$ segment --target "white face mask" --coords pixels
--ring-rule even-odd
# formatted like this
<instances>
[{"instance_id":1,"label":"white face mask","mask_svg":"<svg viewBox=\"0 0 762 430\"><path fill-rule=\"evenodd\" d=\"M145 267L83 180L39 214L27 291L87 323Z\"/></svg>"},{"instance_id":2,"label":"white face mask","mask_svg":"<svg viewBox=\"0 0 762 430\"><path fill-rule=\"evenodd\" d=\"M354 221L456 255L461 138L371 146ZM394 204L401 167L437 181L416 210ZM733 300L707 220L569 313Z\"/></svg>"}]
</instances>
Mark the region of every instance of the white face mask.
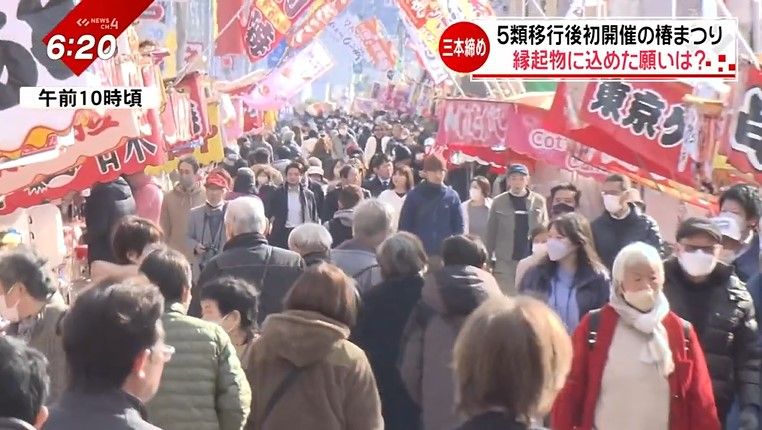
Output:
<instances>
[{"instance_id":1,"label":"white face mask","mask_svg":"<svg viewBox=\"0 0 762 430\"><path fill-rule=\"evenodd\" d=\"M608 195L604 195L603 200L604 206L607 212L612 213L619 213L623 208L621 201L621 196Z\"/></svg>"},{"instance_id":2,"label":"white face mask","mask_svg":"<svg viewBox=\"0 0 762 430\"><path fill-rule=\"evenodd\" d=\"M474 188L470 188L469 191L469 195L471 200L477 200L482 198L482 195L481 190Z\"/></svg>"},{"instance_id":3,"label":"white face mask","mask_svg":"<svg viewBox=\"0 0 762 430\"><path fill-rule=\"evenodd\" d=\"M649 312L654 306L656 299L656 294L651 288L635 291L624 291L623 295L626 302L633 307L643 312Z\"/></svg>"},{"instance_id":4,"label":"white face mask","mask_svg":"<svg viewBox=\"0 0 762 430\"><path fill-rule=\"evenodd\" d=\"M708 254L698 250L693 252L681 252L678 257L678 261L683 269L688 275L696 277L706 276L712 273L717 263L717 258L712 254Z\"/></svg>"},{"instance_id":5,"label":"white face mask","mask_svg":"<svg viewBox=\"0 0 762 430\"><path fill-rule=\"evenodd\" d=\"M7 296L11 291L15 287L11 287L4 295L0 296L0 317L10 322L15 323L20 321L20 317L18 311L18 302L12 307L8 306L7 301Z\"/></svg>"},{"instance_id":6,"label":"white face mask","mask_svg":"<svg viewBox=\"0 0 762 430\"><path fill-rule=\"evenodd\" d=\"M536 256L543 255L547 254L548 248L547 243L533 243L532 246L532 254Z\"/></svg>"},{"instance_id":7,"label":"white face mask","mask_svg":"<svg viewBox=\"0 0 762 430\"><path fill-rule=\"evenodd\" d=\"M564 239L550 238L547 242L547 248L548 256L551 261L558 261L562 259L568 255L573 251L575 247L570 243L568 239Z\"/></svg>"}]
</instances>

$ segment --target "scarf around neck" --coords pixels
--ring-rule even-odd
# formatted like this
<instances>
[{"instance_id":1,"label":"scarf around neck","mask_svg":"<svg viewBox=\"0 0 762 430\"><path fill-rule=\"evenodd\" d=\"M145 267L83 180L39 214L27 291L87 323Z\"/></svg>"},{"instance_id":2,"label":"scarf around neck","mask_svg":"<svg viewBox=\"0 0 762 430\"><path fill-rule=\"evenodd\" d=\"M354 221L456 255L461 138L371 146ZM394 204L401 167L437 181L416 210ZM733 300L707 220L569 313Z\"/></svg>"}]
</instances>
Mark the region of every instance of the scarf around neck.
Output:
<instances>
[{"instance_id":1,"label":"scarf around neck","mask_svg":"<svg viewBox=\"0 0 762 430\"><path fill-rule=\"evenodd\" d=\"M668 377L673 371L675 367L671 350L669 345L667 332L662 322L670 310L668 300L662 291L658 292L653 309L647 313L643 313L626 303L623 297L616 289L611 289L610 304L624 322L649 337L646 347L640 354L640 360L645 363L655 363L664 377Z\"/></svg>"}]
</instances>

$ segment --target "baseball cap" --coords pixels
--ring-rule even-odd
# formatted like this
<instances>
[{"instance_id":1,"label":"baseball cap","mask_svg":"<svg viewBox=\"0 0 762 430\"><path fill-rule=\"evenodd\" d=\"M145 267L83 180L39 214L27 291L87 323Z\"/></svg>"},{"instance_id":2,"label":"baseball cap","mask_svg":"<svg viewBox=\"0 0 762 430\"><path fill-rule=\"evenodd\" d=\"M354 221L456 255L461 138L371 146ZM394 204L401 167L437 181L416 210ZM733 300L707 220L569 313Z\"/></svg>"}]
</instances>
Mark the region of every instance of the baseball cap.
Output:
<instances>
[{"instance_id":1,"label":"baseball cap","mask_svg":"<svg viewBox=\"0 0 762 430\"><path fill-rule=\"evenodd\" d=\"M523 164L517 164L519 163L515 164L511 164L509 167L508 171L508 175L515 174L522 174L528 177L529 173L527 166Z\"/></svg>"},{"instance_id":2,"label":"baseball cap","mask_svg":"<svg viewBox=\"0 0 762 430\"><path fill-rule=\"evenodd\" d=\"M708 236L718 243L722 242L722 234L720 230L713 221L707 218L699 217L692 217L683 221L678 228L676 235L676 240L679 241L684 238L695 236L701 234Z\"/></svg>"},{"instance_id":3,"label":"baseball cap","mask_svg":"<svg viewBox=\"0 0 762 430\"><path fill-rule=\"evenodd\" d=\"M216 186L220 188L224 188L229 189L230 185L229 179L225 177L222 173L218 171L214 171L209 174L206 178L205 185L211 185Z\"/></svg>"}]
</instances>

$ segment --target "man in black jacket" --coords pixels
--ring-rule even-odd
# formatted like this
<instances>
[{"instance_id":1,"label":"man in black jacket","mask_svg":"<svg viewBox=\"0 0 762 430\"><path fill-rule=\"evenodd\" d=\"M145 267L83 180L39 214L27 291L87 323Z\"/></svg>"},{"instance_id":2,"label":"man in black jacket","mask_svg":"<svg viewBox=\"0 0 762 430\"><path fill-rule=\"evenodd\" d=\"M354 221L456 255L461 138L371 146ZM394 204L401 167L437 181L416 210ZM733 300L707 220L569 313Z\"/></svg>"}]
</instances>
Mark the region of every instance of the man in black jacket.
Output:
<instances>
[{"instance_id":1,"label":"man in black jacket","mask_svg":"<svg viewBox=\"0 0 762 430\"><path fill-rule=\"evenodd\" d=\"M385 154L376 154L371 161L370 166L374 174L371 178L364 183L363 188L368 189L373 197L378 197L383 191L394 188L393 187L391 179L393 171L393 165L390 157Z\"/></svg>"},{"instance_id":2,"label":"man in black jacket","mask_svg":"<svg viewBox=\"0 0 762 430\"><path fill-rule=\"evenodd\" d=\"M594 220L591 224L596 251L607 268L611 270L615 258L621 249L630 244L638 241L646 243L656 248L664 256L664 246L658 225L655 220L641 211L639 207L628 199L629 191L632 186L629 178L618 174L613 174L608 177L602 186L602 191L605 210L603 214Z\"/></svg>"},{"instance_id":3,"label":"man in black jacket","mask_svg":"<svg viewBox=\"0 0 762 430\"><path fill-rule=\"evenodd\" d=\"M270 203L270 218L272 229L268 238L272 245L288 250L288 236L295 227L307 222L318 223L320 219L314 193L308 188L303 185L302 179L306 169L300 162L292 162L286 168L286 176L284 184L273 194Z\"/></svg>"},{"instance_id":4,"label":"man in black jacket","mask_svg":"<svg viewBox=\"0 0 762 430\"><path fill-rule=\"evenodd\" d=\"M752 298L746 288L733 273L733 268L717 261L721 250L722 234L710 220L703 218L689 218L679 226L676 239L678 243L677 256L665 261L665 292L672 310L694 326L703 349L713 386L718 415L724 422L735 397L739 400L740 407L739 430L757 430L757 415L760 409L760 352L757 346L757 326Z\"/></svg>"},{"instance_id":5,"label":"man in black jacket","mask_svg":"<svg viewBox=\"0 0 762 430\"><path fill-rule=\"evenodd\" d=\"M339 185L327 193L325 198L324 205L322 209L321 219L326 220L331 220L336 212L339 208L338 200L342 187L349 185L361 186L361 179L359 171L356 167L348 163L339 170ZM364 198L371 198L370 192L366 189L362 189Z\"/></svg>"},{"instance_id":6,"label":"man in black jacket","mask_svg":"<svg viewBox=\"0 0 762 430\"><path fill-rule=\"evenodd\" d=\"M192 290L192 300L189 308L188 315L200 317L200 289L209 281L225 276L231 276L243 279L256 287L260 295L260 308L257 322L262 323L268 314L281 312L283 299L291 286L304 270L304 261L297 253L269 245L264 233L269 225L261 200L256 197L240 197L228 203L225 219L226 237L230 238L225 245L223 252L209 262L201 273L198 283Z\"/></svg>"},{"instance_id":7,"label":"man in black jacket","mask_svg":"<svg viewBox=\"0 0 762 430\"><path fill-rule=\"evenodd\" d=\"M85 218L87 230L86 239L88 246L88 259L90 263L97 260L113 263L117 262L112 250L111 236L113 227L125 216L134 215L136 211L136 205L130 186L124 178L120 177L112 182L95 185L91 190L90 194L86 201L85 212Z\"/></svg>"}]
</instances>

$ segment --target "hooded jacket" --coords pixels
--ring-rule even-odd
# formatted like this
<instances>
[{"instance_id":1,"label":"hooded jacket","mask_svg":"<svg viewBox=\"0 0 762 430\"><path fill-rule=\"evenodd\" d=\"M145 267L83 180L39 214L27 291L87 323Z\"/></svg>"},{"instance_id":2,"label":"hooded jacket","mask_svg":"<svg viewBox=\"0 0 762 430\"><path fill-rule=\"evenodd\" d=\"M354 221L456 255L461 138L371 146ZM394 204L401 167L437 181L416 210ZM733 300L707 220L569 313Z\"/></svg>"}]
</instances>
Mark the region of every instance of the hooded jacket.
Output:
<instances>
[{"instance_id":1,"label":"hooded jacket","mask_svg":"<svg viewBox=\"0 0 762 430\"><path fill-rule=\"evenodd\" d=\"M111 234L114 227L123 217L135 214L136 206L130 186L125 179L120 177L111 183L99 184L93 187L89 196L86 201L85 216L87 231L88 259L90 263L97 260L116 263L112 248Z\"/></svg>"},{"instance_id":2,"label":"hooded jacket","mask_svg":"<svg viewBox=\"0 0 762 430\"><path fill-rule=\"evenodd\" d=\"M345 209L337 211L331 220L325 223L325 227L327 228L333 239L332 249L337 247L347 240L352 239L353 237L352 225L354 220L355 212L354 208L349 209Z\"/></svg>"},{"instance_id":3,"label":"hooded jacket","mask_svg":"<svg viewBox=\"0 0 762 430\"><path fill-rule=\"evenodd\" d=\"M251 418L247 429L371 430L380 430L384 428L379 397L374 376L369 363L363 351L348 340L349 327L315 312L290 310L269 317L264 323L261 336L254 344L247 374L251 386L256 387L253 394ZM288 387L272 409L266 423L262 422L265 407L276 390L294 368L302 368L301 372Z\"/></svg>"},{"instance_id":4,"label":"hooded jacket","mask_svg":"<svg viewBox=\"0 0 762 430\"><path fill-rule=\"evenodd\" d=\"M459 196L451 187L444 185L439 185L423 182L408 193L401 210L399 222L399 230L412 233L420 237L428 256L439 256L442 243L448 236L462 234L465 230L463 215Z\"/></svg>"},{"instance_id":5,"label":"hooded jacket","mask_svg":"<svg viewBox=\"0 0 762 430\"><path fill-rule=\"evenodd\" d=\"M160 222L166 242L168 246L183 253L190 262L194 259L193 250L189 245L187 232L191 209L205 204L205 192L203 187L197 185L189 190L187 190L178 184L175 188L164 196L161 212Z\"/></svg>"},{"instance_id":6,"label":"hooded jacket","mask_svg":"<svg viewBox=\"0 0 762 430\"><path fill-rule=\"evenodd\" d=\"M400 370L403 381L411 397L422 409L423 429L428 430L437 430L454 428L462 422L455 408L455 384L451 366L454 343L465 320L479 305L490 298L502 294L494 277L485 271L471 266L446 266L427 277L422 292L421 300L413 312L403 334L402 343L403 347Z\"/></svg>"}]
</instances>

